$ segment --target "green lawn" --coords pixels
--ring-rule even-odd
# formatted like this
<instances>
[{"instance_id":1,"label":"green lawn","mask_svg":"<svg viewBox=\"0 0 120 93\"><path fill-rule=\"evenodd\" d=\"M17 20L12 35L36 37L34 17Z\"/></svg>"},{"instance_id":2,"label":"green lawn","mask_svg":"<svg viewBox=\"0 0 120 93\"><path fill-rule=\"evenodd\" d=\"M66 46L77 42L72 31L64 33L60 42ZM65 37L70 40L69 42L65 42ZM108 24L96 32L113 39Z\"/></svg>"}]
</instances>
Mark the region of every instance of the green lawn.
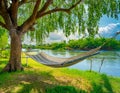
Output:
<instances>
[{"instance_id":1,"label":"green lawn","mask_svg":"<svg viewBox=\"0 0 120 93\"><path fill-rule=\"evenodd\" d=\"M62 68L52 68L45 66L42 65L36 62L29 58L28 61L28 66L26 66L26 60L24 57L22 60L24 68L24 71L20 72L4 73L0 73L0 93L120 93L120 78L112 77L94 72L84 71L74 69ZM7 62L7 59L0 59L0 72Z\"/></svg>"}]
</instances>

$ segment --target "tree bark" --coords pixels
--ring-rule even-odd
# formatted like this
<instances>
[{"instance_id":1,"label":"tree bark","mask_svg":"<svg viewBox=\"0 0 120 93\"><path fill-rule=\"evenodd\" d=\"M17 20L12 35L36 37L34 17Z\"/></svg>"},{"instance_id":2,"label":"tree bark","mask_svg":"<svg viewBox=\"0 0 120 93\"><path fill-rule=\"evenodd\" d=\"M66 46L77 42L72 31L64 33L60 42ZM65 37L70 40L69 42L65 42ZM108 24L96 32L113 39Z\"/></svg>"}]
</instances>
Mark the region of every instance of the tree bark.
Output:
<instances>
[{"instance_id":1,"label":"tree bark","mask_svg":"<svg viewBox=\"0 0 120 93\"><path fill-rule=\"evenodd\" d=\"M22 47L21 40L21 33L18 32L21 32L15 29L12 29L10 32L10 36L11 40L10 45L11 45L10 48L10 56L8 64L7 64L3 70L3 72L10 72L15 71L19 71L23 70L23 68L21 64L21 51Z\"/></svg>"}]
</instances>

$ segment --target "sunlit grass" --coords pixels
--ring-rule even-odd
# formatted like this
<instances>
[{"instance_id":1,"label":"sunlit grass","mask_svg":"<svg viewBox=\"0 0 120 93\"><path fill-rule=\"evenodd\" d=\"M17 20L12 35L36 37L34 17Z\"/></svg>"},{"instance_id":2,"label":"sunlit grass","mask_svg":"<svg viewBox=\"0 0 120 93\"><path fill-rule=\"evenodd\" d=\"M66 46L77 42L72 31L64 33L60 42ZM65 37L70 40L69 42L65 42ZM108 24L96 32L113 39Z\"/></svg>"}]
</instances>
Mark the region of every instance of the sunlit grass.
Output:
<instances>
[{"instance_id":1,"label":"sunlit grass","mask_svg":"<svg viewBox=\"0 0 120 93\"><path fill-rule=\"evenodd\" d=\"M102 74L96 73L98 72L83 71L75 69L65 68L54 68L48 67L38 63L35 61L29 58L27 59L28 63L26 65L26 58L22 58L22 64L24 67L24 71L20 72L4 73L0 73L0 93L120 93L120 87L119 89L120 83L120 78L112 77ZM2 69L6 64L8 60L6 59L0 59L0 72ZM24 53L23 55L22 53L22 57L25 57Z\"/></svg>"}]
</instances>

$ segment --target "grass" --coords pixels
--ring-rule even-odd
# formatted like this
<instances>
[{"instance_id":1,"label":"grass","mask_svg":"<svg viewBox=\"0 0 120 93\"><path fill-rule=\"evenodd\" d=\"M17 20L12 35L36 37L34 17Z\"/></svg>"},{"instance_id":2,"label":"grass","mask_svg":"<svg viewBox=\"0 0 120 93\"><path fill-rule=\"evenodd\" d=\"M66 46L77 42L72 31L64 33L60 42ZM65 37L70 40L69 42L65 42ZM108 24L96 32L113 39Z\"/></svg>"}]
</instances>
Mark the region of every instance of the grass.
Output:
<instances>
[{"instance_id":1,"label":"grass","mask_svg":"<svg viewBox=\"0 0 120 93\"><path fill-rule=\"evenodd\" d=\"M120 87L119 89L120 83L120 78L108 76L104 74L100 74L96 72L83 71L74 69L64 68L53 68L47 67L36 62L29 58L28 61L28 66L26 66L26 60L24 57L22 60L23 63L22 63L25 69L24 71L20 72L4 73L0 73L0 93L120 93ZM7 62L7 60L1 59L0 62L0 71L4 67Z\"/></svg>"}]
</instances>

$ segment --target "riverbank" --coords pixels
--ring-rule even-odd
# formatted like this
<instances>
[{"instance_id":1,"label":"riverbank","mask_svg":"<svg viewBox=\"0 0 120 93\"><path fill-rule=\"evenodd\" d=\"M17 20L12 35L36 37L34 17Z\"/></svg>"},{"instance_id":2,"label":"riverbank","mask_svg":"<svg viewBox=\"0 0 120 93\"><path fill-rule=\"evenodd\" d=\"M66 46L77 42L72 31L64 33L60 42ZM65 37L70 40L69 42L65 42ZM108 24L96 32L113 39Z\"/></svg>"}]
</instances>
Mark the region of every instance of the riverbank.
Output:
<instances>
[{"instance_id":1,"label":"riverbank","mask_svg":"<svg viewBox=\"0 0 120 93\"><path fill-rule=\"evenodd\" d=\"M108 38L95 38L90 37L81 39L75 40L70 40L67 42L64 41L60 42L56 42L47 44L33 45L25 45L24 43L23 48L30 49L42 49L57 50L89 50L97 47L101 45L106 42L108 42L103 46L102 46L101 50L120 50L120 40L117 40L113 38L114 39Z\"/></svg>"},{"instance_id":2,"label":"riverbank","mask_svg":"<svg viewBox=\"0 0 120 93\"><path fill-rule=\"evenodd\" d=\"M24 68L25 68L24 71L20 72L4 73L0 73L0 93L67 93L65 92L72 93L120 93L120 88L119 90L120 82L119 84L120 78L115 77L111 77L104 74L100 74L95 72L83 71L74 69L62 68L52 68L44 66L36 62L31 59L28 59L28 64L26 67L26 59L23 58L22 60ZM0 72L5 65L8 60L4 59L0 59Z\"/></svg>"}]
</instances>

